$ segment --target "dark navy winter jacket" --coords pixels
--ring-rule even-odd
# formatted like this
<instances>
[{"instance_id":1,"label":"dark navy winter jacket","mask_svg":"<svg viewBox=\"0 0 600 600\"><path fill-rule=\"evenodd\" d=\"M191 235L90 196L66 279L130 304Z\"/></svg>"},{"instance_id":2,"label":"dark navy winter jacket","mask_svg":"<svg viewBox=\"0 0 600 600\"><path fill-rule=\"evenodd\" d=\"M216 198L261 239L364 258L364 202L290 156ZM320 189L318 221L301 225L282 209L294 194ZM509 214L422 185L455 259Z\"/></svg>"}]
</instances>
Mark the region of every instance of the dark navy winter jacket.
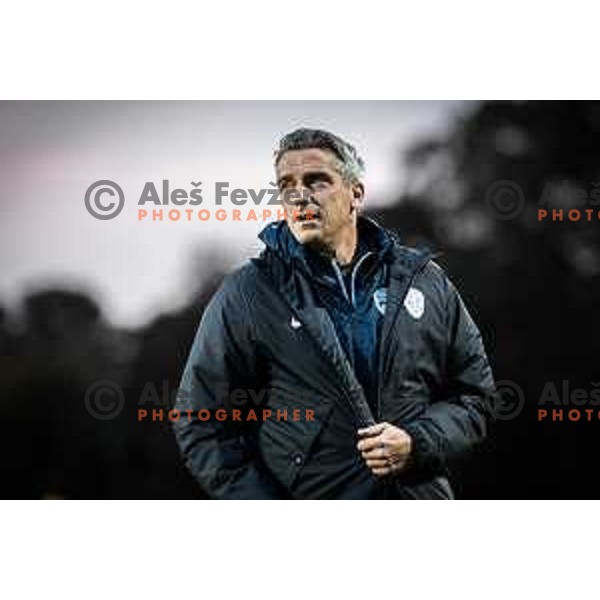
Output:
<instances>
[{"instance_id":1,"label":"dark navy winter jacket","mask_svg":"<svg viewBox=\"0 0 600 600\"><path fill-rule=\"evenodd\" d=\"M445 474L448 462L472 448L485 437L493 379L479 333L454 286L428 254L401 246L394 235L363 217L359 221L359 246L354 260L344 272L328 258L297 243L284 221L271 224L260 235L266 247L262 255L227 277L205 311L182 378L178 409L194 415L175 424L176 437L192 472L206 493L215 498L449 498L453 495ZM387 421L405 429L413 437L413 454L408 471L392 479L380 480L371 474L356 449L356 429L374 421ZM240 408L239 398L248 400L241 408L277 411L296 408L313 410L314 419L241 421L198 418L198 411Z\"/></svg>"}]
</instances>

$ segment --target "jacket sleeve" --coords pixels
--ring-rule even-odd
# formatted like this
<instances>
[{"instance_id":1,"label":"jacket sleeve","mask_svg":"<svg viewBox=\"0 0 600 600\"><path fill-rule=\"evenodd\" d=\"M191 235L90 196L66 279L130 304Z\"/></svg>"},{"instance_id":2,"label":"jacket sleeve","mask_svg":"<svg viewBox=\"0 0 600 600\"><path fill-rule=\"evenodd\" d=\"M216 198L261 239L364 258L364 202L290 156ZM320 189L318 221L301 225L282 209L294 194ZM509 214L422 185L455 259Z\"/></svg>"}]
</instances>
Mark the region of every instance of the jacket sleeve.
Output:
<instances>
[{"instance_id":1,"label":"jacket sleeve","mask_svg":"<svg viewBox=\"0 0 600 600\"><path fill-rule=\"evenodd\" d=\"M251 389L256 386L256 355L252 321L248 301L235 276L229 276L213 297L203 314L180 384L176 407L181 413L181 418L173 424L177 441L193 476L210 497L218 499L262 499L283 497L281 491L261 463L252 448L246 423L232 420L226 395L230 390ZM227 419L216 420L215 410L227 410ZM210 418L201 421L197 413L204 409L203 418L209 414Z\"/></svg>"},{"instance_id":2,"label":"jacket sleeve","mask_svg":"<svg viewBox=\"0 0 600 600\"><path fill-rule=\"evenodd\" d=\"M448 461L467 451L485 438L488 424L492 416L492 404L494 380L480 333L453 284L443 275L445 281L446 331L446 369L442 397L430 405L422 417L404 427L413 440L412 464L407 473L420 479L435 476L445 472Z\"/></svg>"}]
</instances>

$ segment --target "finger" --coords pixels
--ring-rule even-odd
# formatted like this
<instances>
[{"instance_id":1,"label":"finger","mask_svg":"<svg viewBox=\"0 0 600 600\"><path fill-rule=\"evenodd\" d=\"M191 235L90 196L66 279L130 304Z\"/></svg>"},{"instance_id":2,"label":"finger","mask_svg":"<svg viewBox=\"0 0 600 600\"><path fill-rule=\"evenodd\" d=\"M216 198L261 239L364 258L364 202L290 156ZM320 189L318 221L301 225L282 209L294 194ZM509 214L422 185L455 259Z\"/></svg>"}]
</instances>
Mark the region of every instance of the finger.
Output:
<instances>
[{"instance_id":1,"label":"finger","mask_svg":"<svg viewBox=\"0 0 600 600\"><path fill-rule=\"evenodd\" d=\"M389 463L385 460L379 459L370 459L365 461L368 468L372 469L377 468L381 468L390 467Z\"/></svg>"},{"instance_id":2,"label":"finger","mask_svg":"<svg viewBox=\"0 0 600 600\"><path fill-rule=\"evenodd\" d=\"M379 444L367 450L361 450L361 455L366 459L386 459L390 457L390 453L388 448L382 443Z\"/></svg>"},{"instance_id":3,"label":"finger","mask_svg":"<svg viewBox=\"0 0 600 600\"><path fill-rule=\"evenodd\" d=\"M363 452L372 450L377 448L381 448L384 443L380 436L375 437L371 437L365 438L361 440L357 443L357 447L359 451Z\"/></svg>"},{"instance_id":4,"label":"finger","mask_svg":"<svg viewBox=\"0 0 600 600\"><path fill-rule=\"evenodd\" d=\"M388 467L384 467L382 468L375 468L370 471L374 474L374 475L378 477L382 477L387 475L390 473L390 469Z\"/></svg>"},{"instance_id":5,"label":"finger","mask_svg":"<svg viewBox=\"0 0 600 600\"><path fill-rule=\"evenodd\" d=\"M361 437L367 437L376 436L380 434L384 430L387 425L386 421L366 428L359 429L357 433Z\"/></svg>"},{"instance_id":6,"label":"finger","mask_svg":"<svg viewBox=\"0 0 600 600\"><path fill-rule=\"evenodd\" d=\"M360 453L364 460L389 460L390 456L386 448L382 448L381 446L377 446L377 447Z\"/></svg>"},{"instance_id":7,"label":"finger","mask_svg":"<svg viewBox=\"0 0 600 600\"><path fill-rule=\"evenodd\" d=\"M381 454L376 451L368 454L361 454L361 457L369 467L374 466L388 466L392 468L403 468L407 462L407 458L402 456Z\"/></svg>"}]
</instances>

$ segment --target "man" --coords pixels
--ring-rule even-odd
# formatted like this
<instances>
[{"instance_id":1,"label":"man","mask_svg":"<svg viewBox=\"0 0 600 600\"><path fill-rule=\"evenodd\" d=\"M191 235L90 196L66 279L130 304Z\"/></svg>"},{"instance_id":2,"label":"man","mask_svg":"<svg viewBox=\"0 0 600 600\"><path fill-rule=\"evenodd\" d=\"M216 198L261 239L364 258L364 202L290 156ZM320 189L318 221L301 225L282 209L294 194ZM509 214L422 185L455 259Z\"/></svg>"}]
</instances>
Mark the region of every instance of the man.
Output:
<instances>
[{"instance_id":1,"label":"man","mask_svg":"<svg viewBox=\"0 0 600 600\"><path fill-rule=\"evenodd\" d=\"M364 200L363 163L352 145L326 131L301 129L283 137L274 161L287 219L268 225L259 236L267 248L260 255L227 278L204 313L183 377L178 408L189 415L174 424L178 442L192 472L206 493L216 498L453 498L446 475L448 462L484 438L488 419L487 394L494 383L479 333L451 282L428 254L401 246L394 235L359 214Z\"/></svg>"}]
</instances>

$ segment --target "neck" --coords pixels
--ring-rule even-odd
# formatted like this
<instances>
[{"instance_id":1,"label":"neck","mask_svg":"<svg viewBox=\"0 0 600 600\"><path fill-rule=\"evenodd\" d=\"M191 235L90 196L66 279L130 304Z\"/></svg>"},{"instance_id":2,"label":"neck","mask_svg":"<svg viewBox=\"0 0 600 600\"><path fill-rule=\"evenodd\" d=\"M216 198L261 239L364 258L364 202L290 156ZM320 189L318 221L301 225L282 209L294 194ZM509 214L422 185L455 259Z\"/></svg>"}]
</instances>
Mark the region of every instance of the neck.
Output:
<instances>
[{"instance_id":1,"label":"neck","mask_svg":"<svg viewBox=\"0 0 600 600\"><path fill-rule=\"evenodd\" d=\"M340 231L339 239L336 242L333 247L335 258L338 263L343 266L349 264L352 260L356 251L358 238L356 225L352 227L345 228Z\"/></svg>"}]
</instances>

